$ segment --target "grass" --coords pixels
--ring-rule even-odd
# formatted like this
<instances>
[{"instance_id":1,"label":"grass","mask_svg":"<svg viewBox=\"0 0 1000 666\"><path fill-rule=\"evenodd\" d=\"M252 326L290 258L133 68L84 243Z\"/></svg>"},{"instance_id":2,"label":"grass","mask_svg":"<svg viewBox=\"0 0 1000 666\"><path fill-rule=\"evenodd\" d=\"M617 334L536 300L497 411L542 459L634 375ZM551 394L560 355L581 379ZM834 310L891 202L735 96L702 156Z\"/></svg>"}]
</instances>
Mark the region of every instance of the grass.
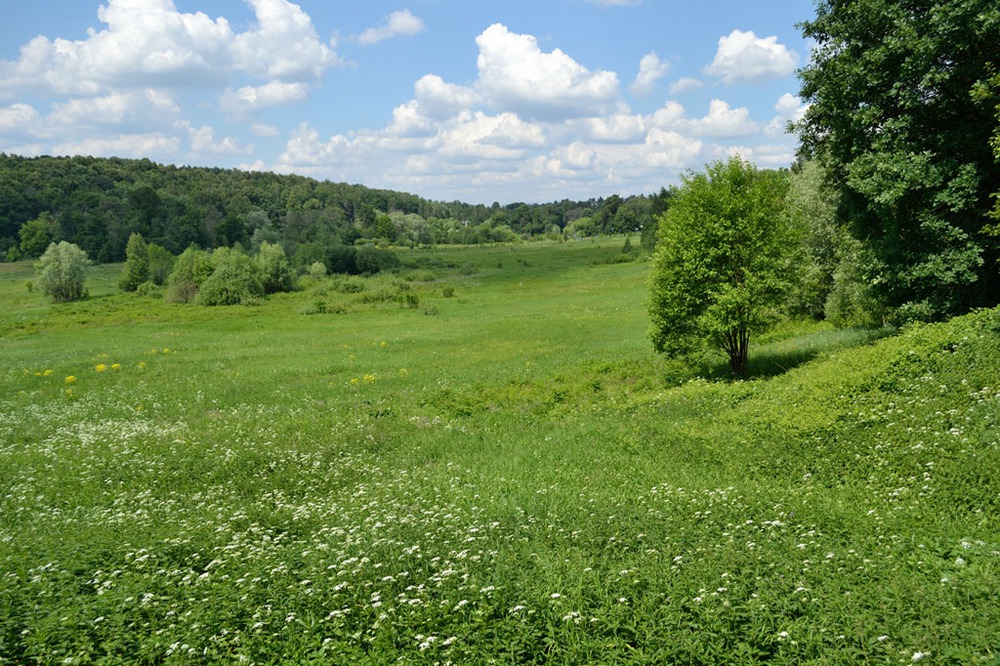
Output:
<instances>
[{"instance_id":1,"label":"grass","mask_svg":"<svg viewBox=\"0 0 1000 666\"><path fill-rule=\"evenodd\" d=\"M115 293L118 267L99 267L86 302L55 307L25 288L29 265L2 265L0 288L0 663L687 663L997 663L1000 617L997 607L1000 314L985 312L889 337L882 331L840 331L816 324L788 324L752 346L751 377L741 382L721 378L719 358L694 367L654 356L645 337L646 263L616 263L621 243L585 243L407 251L398 275L321 281L257 307L203 308Z\"/></svg>"}]
</instances>

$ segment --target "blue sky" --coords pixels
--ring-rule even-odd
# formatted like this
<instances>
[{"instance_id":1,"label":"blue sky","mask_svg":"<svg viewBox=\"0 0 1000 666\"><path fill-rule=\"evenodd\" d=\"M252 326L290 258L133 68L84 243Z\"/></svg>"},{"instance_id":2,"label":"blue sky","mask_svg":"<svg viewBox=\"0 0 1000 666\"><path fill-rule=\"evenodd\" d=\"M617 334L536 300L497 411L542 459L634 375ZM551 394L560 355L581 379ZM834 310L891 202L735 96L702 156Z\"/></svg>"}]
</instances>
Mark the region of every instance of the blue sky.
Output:
<instances>
[{"instance_id":1,"label":"blue sky","mask_svg":"<svg viewBox=\"0 0 1000 666\"><path fill-rule=\"evenodd\" d=\"M677 181L681 173L737 152L766 168L789 165L797 143L783 128L802 113L795 70L807 63L809 48L795 24L813 17L812 0L684 0L417 0L349 2L336 0L37 0L6 4L0 32L0 153L147 157L159 162L276 171L410 192L432 199L485 203L538 202L654 192Z\"/></svg>"}]
</instances>

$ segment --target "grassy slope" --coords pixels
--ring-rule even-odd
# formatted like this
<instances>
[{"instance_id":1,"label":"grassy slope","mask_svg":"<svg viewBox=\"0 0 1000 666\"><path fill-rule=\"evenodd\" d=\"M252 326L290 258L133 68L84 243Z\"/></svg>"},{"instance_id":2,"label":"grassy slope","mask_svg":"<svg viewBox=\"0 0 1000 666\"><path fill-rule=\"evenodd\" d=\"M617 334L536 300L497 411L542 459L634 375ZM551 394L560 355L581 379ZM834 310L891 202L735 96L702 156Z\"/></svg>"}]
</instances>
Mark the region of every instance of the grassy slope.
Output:
<instances>
[{"instance_id":1,"label":"grassy slope","mask_svg":"<svg viewBox=\"0 0 1000 666\"><path fill-rule=\"evenodd\" d=\"M0 379L0 548L0 662L87 660L272 661L515 663L908 663L919 657L938 663L984 663L997 658L998 460L1000 317L989 311L859 347L871 334L811 328L774 335L755 350L756 381L684 381L685 369L653 357L644 338L645 265L605 263L618 248L572 245L424 252L417 282L380 278L364 289L416 293L418 308L362 304L359 295L333 283L306 293L277 297L261 308L205 310L113 295L114 269L103 269L84 304L52 307L22 289L24 274L0 273L4 367ZM320 303L339 314L305 315Z\"/></svg>"}]
</instances>

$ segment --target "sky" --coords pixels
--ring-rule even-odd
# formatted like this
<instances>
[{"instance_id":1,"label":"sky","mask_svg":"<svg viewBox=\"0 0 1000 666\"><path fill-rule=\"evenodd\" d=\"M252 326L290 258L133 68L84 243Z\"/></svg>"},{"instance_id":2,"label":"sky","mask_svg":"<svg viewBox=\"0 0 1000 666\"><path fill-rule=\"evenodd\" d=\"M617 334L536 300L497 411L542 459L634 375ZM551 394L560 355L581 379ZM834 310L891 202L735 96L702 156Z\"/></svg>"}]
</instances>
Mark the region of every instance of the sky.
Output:
<instances>
[{"instance_id":1,"label":"sky","mask_svg":"<svg viewBox=\"0 0 1000 666\"><path fill-rule=\"evenodd\" d=\"M809 47L796 24L814 17L813 0L298 0L0 0L0 152L21 155L84 155L150 159L161 163L290 173L413 193L428 199L472 203L533 203L655 193L709 162L738 154L762 167L783 167L793 162L797 141L785 128L804 112L795 71L808 63Z\"/></svg>"}]
</instances>

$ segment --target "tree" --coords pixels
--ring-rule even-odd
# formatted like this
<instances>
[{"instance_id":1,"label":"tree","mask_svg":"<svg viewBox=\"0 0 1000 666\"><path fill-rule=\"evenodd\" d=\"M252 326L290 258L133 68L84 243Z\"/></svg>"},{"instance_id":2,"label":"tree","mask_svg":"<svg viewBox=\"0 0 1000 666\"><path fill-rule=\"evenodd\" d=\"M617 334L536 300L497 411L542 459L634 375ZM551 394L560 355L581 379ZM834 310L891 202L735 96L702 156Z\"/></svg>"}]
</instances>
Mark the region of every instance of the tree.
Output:
<instances>
[{"instance_id":1,"label":"tree","mask_svg":"<svg viewBox=\"0 0 1000 666\"><path fill-rule=\"evenodd\" d=\"M119 279L119 288L127 292L134 292L142 284L149 280L149 272L150 264L148 247L140 233L134 232L130 235L126 248L126 258L122 273Z\"/></svg>"},{"instance_id":2,"label":"tree","mask_svg":"<svg viewBox=\"0 0 1000 666\"><path fill-rule=\"evenodd\" d=\"M258 253L255 258L258 273L265 293L270 293L290 291L293 283L291 269L286 253L280 245L272 244L265 241L261 245Z\"/></svg>"},{"instance_id":3,"label":"tree","mask_svg":"<svg viewBox=\"0 0 1000 666\"><path fill-rule=\"evenodd\" d=\"M1000 189L1000 168L988 143L996 127L995 110L997 92L975 95L987 80L1000 43L1000 5L993 0L924 0L915 3L886 0L819 0L816 19L802 25L804 36L817 42L810 63L801 73L801 97L811 105L798 126L804 152L821 158L841 196L840 210L871 258L868 276L884 303L939 318L979 306L994 306L1000 299L1000 235L990 233L990 195Z\"/></svg>"},{"instance_id":4,"label":"tree","mask_svg":"<svg viewBox=\"0 0 1000 666\"><path fill-rule=\"evenodd\" d=\"M155 243L150 243L146 246L149 259L149 281L159 286L163 286L167 281L174 265L175 257L165 248Z\"/></svg>"},{"instance_id":5,"label":"tree","mask_svg":"<svg viewBox=\"0 0 1000 666\"><path fill-rule=\"evenodd\" d=\"M705 173L688 173L671 200L670 208L660 217L660 235L655 252L649 306L652 323L650 334L656 351L685 354L705 345L723 350L729 356L731 372L740 374L746 371L750 337L777 320L788 286L787 281L798 243L785 206L788 182L785 173L760 170L736 156L725 163L718 161L709 165Z\"/></svg>"},{"instance_id":6,"label":"tree","mask_svg":"<svg viewBox=\"0 0 1000 666\"><path fill-rule=\"evenodd\" d=\"M86 295L85 283L86 271L89 261L86 253L74 244L62 241L57 244L53 242L34 266L39 272L36 283L39 288L56 302L68 302L81 299Z\"/></svg>"},{"instance_id":7,"label":"tree","mask_svg":"<svg viewBox=\"0 0 1000 666\"><path fill-rule=\"evenodd\" d=\"M179 255L168 278L168 290L167 299L172 302L183 303L189 303L194 301L201 286L213 272L214 268L211 256L205 251L194 247L190 247Z\"/></svg>"},{"instance_id":8,"label":"tree","mask_svg":"<svg viewBox=\"0 0 1000 666\"><path fill-rule=\"evenodd\" d=\"M49 213L45 212L35 219L27 222L21 226L18 232L20 240L20 249L21 255L31 258L40 257L46 250L52 242L55 236L56 222Z\"/></svg>"}]
</instances>

